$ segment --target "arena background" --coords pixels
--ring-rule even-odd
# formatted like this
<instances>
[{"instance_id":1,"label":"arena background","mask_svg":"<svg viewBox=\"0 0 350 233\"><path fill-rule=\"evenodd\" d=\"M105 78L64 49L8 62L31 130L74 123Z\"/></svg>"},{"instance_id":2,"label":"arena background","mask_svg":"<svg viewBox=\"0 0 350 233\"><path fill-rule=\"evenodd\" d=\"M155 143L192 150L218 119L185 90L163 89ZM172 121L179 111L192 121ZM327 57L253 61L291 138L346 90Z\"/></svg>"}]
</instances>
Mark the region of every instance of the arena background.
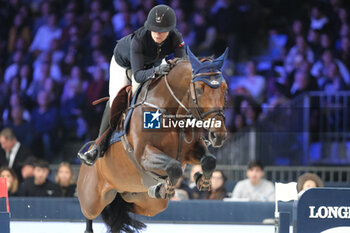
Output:
<instances>
[{"instance_id":1,"label":"arena background","mask_svg":"<svg viewBox=\"0 0 350 233\"><path fill-rule=\"evenodd\" d=\"M91 101L108 95L108 75L109 63L117 40L143 25L149 11L155 4L168 3L175 11L178 19L177 28L183 35L185 43L198 56L219 56L228 46L231 51L222 71L229 86L229 95L227 100L226 123L230 133L223 147L212 151L217 156L219 169L223 170L228 177L226 185L229 194L238 181L245 178L246 165L250 160L259 159L265 164L265 177L269 180L283 182L295 181L302 173L311 172L318 174L324 182L326 187L349 187L350 173L348 166L350 162L349 118L350 92L350 40L349 22L350 2L345 0L192 0L157 1L153 0L72 0L0 0L0 129L11 127L21 143L29 147L35 156L49 161L51 169L50 179L54 180L58 164L63 161L71 163L77 175L80 162L76 157L76 152L86 141L95 140L103 110L103 105L92 106ZM260 216L266 218L273 217L273 208L270 216Z\"/></svg>"}]
</instances>

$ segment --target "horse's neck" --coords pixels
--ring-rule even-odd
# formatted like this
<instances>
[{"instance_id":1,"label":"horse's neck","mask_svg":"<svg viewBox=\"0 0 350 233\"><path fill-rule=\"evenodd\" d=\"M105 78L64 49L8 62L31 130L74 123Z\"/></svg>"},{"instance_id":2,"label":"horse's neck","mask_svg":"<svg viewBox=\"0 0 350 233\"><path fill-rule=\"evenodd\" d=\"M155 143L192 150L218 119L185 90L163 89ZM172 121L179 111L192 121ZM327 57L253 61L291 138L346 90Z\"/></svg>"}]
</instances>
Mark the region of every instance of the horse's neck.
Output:
<instances>
[{"instance_id":1,"label":"horse's neck","mask_svg":"<svg viewBox=\"0 0 350 233\"><path fill-rule=\"evenodd\" d=\"M156 101L169 111L169 113L175 113L180 106L179 104L172 95L171 92L172 91L178 100L182 102L187 93L192 76L192 68L189 61L185 60L177 63L178 64L174 67L166 78L171 90L167 87L165 77L163 77L161 81L156 85L154 91L156 96L159 98L154 101Z\"/></svg>"}]
</instances>

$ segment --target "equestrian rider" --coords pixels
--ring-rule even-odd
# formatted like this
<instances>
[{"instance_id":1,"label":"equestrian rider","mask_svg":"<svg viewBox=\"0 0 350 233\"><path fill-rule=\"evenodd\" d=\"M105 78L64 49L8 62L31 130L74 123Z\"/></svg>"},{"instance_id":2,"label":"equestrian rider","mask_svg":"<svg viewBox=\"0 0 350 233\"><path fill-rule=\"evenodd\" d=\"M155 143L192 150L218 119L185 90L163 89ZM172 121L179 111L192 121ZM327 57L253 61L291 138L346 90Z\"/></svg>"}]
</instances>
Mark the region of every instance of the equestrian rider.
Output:
<instances>
[{"instance_id":1,"label":"equestrian rider","mask_svg":"<svg viewBox=\"0 0 350 233\"><path fill-rule=\"evenodd\" d=\"M110 130L110 109L115 98L120 90L129 83L127 73L131 69L131 75L133 90L141 83L157 76L167 74L170 70L169 64L162 64L162 59L173 53L175 57L184 57L186 54L183 39L181 34L176 28L176 17L173 9L166 5L159 5L152 8L143 27L140 28L131 34L124 37L118 41L115 47L113 56L110 63L110 71L109 92L110 98L106 106L102 119L99 132L99 137L95 142L92 148L88 151L84 153L78 153L78 157L86 164L90 166L94 164L98 157L102 156L108 147L109 138L114 129Z\"/></svg>"}]
</instances>

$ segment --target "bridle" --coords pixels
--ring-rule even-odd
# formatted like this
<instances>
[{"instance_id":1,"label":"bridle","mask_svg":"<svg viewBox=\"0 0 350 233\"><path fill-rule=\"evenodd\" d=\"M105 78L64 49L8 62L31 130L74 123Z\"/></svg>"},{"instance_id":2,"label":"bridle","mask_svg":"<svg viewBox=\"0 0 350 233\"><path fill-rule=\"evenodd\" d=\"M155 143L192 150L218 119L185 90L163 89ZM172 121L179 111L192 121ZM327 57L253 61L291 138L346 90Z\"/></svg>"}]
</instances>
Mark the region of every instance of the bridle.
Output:
<instances>
[{"instance_id":1,"label":"bridle","mask_svg":"<svg viewBox=\"0 0 350 233\"><path fill-rule=\"evenodd\" d=\"M221 75L221 74L220 70L216 72L209 72L192 75L192 77L189 90L190 92L190 96L194 107L193 108L189 108L184 105L176 96L169 83L166 74L164 77L166 85L170 93L177 103L192 117L198 120L202 120L208 116L212 114L213 115L209 118L215 118L213 117L220 116L224 118L222 119L225 119L224 112L223 108L218 108L212 109L204 113L202 113L198 104L198 100L197 93L195 87L196 78L200 76L214 76Z\"/></svg>"},{"instance_id":2,"label":"bridle","mask_svg":"<svg viewBox=\"0 0 350 233\"><path fill-rule=\"evenodd\" d=\"M192 103L194 106L193 110L195 111L195 115L194 113L193 115L202 120L203 119L209 115L214 114L210 117L213 118L216 116L220 116L224 118L222 119L225 119L224 112L223 108L215 108L208 111L204 113L202 113L199 106L198 105L198 100L197 93L195 87L196 78L200 76L214 76L221 75L221 72L219 71L215 72L212 72L200 73L192 76L192 79L190 85L190 94L192 101Z\"/></svg>"}]
</instances>

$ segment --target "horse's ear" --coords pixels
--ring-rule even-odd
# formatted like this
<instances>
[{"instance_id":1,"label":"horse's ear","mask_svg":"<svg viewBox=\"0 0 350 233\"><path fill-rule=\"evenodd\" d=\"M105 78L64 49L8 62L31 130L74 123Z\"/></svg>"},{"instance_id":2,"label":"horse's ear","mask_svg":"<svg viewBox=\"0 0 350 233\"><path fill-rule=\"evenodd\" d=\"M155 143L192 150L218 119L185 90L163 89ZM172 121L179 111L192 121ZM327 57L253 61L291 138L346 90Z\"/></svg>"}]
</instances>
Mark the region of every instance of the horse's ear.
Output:
<instances>
[{"instance_id":1,"label":"horse's ear","mask_svg":"<svg viewBox=\"0 0 350 233\"><path fill-rule=\"evenodd\" d=\"M229 48L227 47L222 55L213 61L220 69L222 68L223 64L226 59L228 55Z\"/></svg>"},{"instance_id":2,"label":"horse's ear","mask_svg":"<svg viewBox=\"0 0 350 233\"><path fill-rule=\"evenodd\" d=\"M201 63L197 58L191 51L188 45L187 48L188 57L194 71L198 69L201 65Z\"/></svg>"}]
</instances>

